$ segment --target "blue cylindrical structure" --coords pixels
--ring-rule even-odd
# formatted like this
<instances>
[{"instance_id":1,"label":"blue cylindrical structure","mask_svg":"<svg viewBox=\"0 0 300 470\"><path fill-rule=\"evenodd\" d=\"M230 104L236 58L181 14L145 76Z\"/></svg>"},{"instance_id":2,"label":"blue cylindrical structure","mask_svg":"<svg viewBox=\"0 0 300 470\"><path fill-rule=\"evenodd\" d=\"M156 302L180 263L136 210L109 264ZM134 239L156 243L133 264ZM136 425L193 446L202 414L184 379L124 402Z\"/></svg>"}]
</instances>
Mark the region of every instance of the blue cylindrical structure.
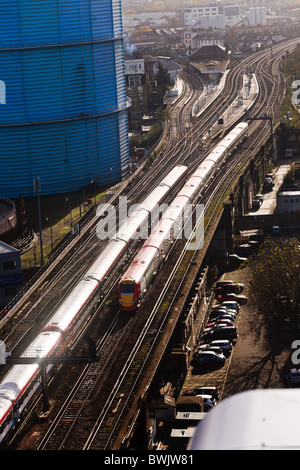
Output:
<instances>
[{"instance_id":1,"label":"blue cylindrical structure","mask_svg":"<svg viewBox=\"0 0 300 470\"><path fill-rule=\"evenodd\" d=\"M33 179L39 177L41 182L41 195L74 191L92 182L106 185L120 180L129 170L129 154L127 108L125 78L121 0L0 0L0 102L0 177L0 193L7 197L29 196L33 194Z\"/></svg>"}]
</instances>

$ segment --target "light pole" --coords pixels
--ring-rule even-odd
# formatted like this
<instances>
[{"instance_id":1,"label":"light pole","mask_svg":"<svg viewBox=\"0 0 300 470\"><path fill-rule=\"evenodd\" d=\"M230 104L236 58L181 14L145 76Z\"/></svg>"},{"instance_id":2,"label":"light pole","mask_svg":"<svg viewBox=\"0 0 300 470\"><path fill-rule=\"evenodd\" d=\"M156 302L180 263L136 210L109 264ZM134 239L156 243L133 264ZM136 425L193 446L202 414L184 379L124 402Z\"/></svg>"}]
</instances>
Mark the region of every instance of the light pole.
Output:
<instances>
[{"instance_id":1,"label":"light pole","mask_svg":"<svg viewBox=\"0 0 300 470\"><path fill-rule=\"evenodd\" d=\"M53 238L52 227L52 223L51 216L48 217L47 215L46 219L47 223L49 220L50 228L51 244L51 251L53 251Z\"/></svg>"},{"instance_id":2,"label":"light pole","mask_svg":"<svg viewBox=\"0 0 300 470\"><path fill-rule=\"evenodd\" d=\"M38 219L39 223L40 243L41 263L41 267L43 264L43 247L42 234L41 217L40 198L40 193L41 189L40 178L38 177L33 179L34 192L37 196L38 206Z\"/></svg>"},{"instance_id":3,"label":"light pole","mask_svg":"<svg viewBox=\"0 0 300 470\"><path fill-rule=\"evenodd\" d=\"M66 198L66 202L70 201L69 202L70 212L70 222L71 230L73 225L72 214L72 205L71 196L67 197Z\"/></svg>"}]
</instances>

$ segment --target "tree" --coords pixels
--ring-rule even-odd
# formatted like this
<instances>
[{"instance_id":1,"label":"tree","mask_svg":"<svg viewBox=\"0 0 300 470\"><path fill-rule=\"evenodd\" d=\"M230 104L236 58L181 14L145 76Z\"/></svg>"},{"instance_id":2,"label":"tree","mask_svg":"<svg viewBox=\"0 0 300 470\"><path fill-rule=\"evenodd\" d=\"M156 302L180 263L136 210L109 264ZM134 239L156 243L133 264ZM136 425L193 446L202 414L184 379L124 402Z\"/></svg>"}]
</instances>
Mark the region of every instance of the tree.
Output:
<instances>
[{"instance_id":1,"label":"tree","mask_svg":"<svg viewBox=\"0 0 300 470\"><path fill-rule=\"evenodd\" d=\"M172 83L169 72L168 71L161 63L162 62L158 62L157 71L157 72L155 76L157 83L157 103L159 107L163 104L163 100L166 92L172 85Z\"/></svg>"},{"instance_id":2,"label":"tree","mask_svg":"<svg viewBox=\"0 0 300 470\"><path fill-rule=\"evenodd\" d=\"M276 240L272 239L267 239L253 257L249 259L248 264L250 268L250 281L249 292L260 311L275 316L277 320L289 330L298 329L300 325L300 258L299 241L294 238L282 240L281 238Z\"/></svg>"}]
</instances>

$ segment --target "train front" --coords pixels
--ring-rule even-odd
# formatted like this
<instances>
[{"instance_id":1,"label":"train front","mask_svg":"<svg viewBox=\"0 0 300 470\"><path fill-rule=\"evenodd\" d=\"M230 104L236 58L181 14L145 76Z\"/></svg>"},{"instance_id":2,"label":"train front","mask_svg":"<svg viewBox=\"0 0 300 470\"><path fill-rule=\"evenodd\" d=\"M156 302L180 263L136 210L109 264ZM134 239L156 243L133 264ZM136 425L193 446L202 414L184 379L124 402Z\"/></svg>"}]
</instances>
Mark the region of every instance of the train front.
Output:
<instances>
[{"instance_id":1,"label":"train front","mask_svg":"<svg viewBox=\"0 0 300 470\"><path fill-rule=\"evenodd\" d=\"M134 279L122 278L118 286L118 295L120 310L123 311L127 311L136 310L139 296L139 284L136 283Z\"/></svg>"}]
</instances>

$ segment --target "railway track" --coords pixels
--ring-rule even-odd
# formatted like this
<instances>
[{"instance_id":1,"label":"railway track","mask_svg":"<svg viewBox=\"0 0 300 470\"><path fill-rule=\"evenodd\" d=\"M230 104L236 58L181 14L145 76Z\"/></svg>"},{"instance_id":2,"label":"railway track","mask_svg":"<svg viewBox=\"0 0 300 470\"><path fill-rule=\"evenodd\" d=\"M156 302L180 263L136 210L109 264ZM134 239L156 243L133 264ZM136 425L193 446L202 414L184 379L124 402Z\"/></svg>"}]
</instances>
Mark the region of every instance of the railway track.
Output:
<instances>
[{"instance_id":1,"label":"railway track","mask_svg":"<svg viewBox=\"0 0 300 470\"><path fill-rule=\"evenodd\" d=\"M143 328L142 332L131 352L135 358L140 345L147 351L146 356L142 361L143 367L134 365L132 367L132 356L126 361L121 374L122 379L126 376L126 382L123 384L121 379L114 382L114 386L110 395L97 419L91 431L82 448L85 449L108 449L114 435L118 430L118 423L120 422L121 411L128 412L128 408L132 391L137 383L145 366L146 361L155 345L155 339L161 330L164 322L167 315L160 318L158 306L165 297L168 288L172 282L179 264L186 254L183 249L175 267L164 287L159 300L157 302L157 308L153 309L147 323ZM215 188L215 192L210 197L206 203L207 208L213 197L219 192L218 199L219 204L223 200L224 194L228 187L228 183L233 181L238 176L238 169L234 172L230 171L224 175ZM229 164L236 166L241 163L247 156L248 149L246 147L235 160ZM278 99L278 91L274 87L273 92L269 96L269 100ZM262 142L261 136L257 136L253 145L258 148ZM68 439L59 437L61 444L58 448L65 448ZM78 442L73 435L69 442L76 443L74 449L78 448ZM207 224L207 228L216 213L212 213ZM51 437L49 442L44 441L42 448L48 448ZM266 105L265 98L260 105L261 107ZM156 327L151 323L153 318L157 323ZM92 410L90 409L87 416L90 418ZM181 275L182 283L186 275ZM258 125L256 124L253 128L253 133ZM147 333L150 328L150 333L147 339ZM133 377L132 381L128 380L128 377ZM110 406L108 406L108 400L110 400ZM215 205L215 212L218 205ZM75 425L73 420L72 428ZM131 368L136 370L129 371Z\"/></svg>"},{"instance_id":2,"label":"railway track","mask_svg":"<svg viewBox=\"0 0 300 470\"><path fill-rule=\"evenodd\" d=\"M107 401L103 402L104 395L101 401L103 407L107 410L105 416L100 414L96 419L93 429L96 432L93 434L98 435L96 439L99 445L100 438L99 433L100 431L101 441L100 448L107 448L107 446L111 445L112 437L111 431L109 430L110 436L104 433L103 427L110 423L110 427L114 427L114 432L116 431L117 427L113 422L116 417L116 412L112 412L117 409L118 413L118 417L122 415L118 412L123 408L128 410L129 402L132 399L132 397L127 389L124 393L116 385L117 379L109 377L114 383L113 387L109 387L106 381L105 388L109 390L114 390L114 396L106 397L108 401L108 398L112 403L110 410L112 411L108 411L109 409L107 405L108 403ZM99 382L103 382L103 376L100 374L107 369L110 360L108 358L108 362L99 364L97 363L92 365L88 367L91 371L89 375L83 379L82 385L77 384L78 389L77 402L79 408L79 402L81 402L80 414L77 413L78 418L80 418L78 422L83 421L82 412L83 409L90 411L89 416L91 416L92 409L88 406L91 393L88 394L87 398L82 398L82 394L82 390L88 391L87 382L90 386L92 383L91 377L98 377ZM178 163L179 153L184 152L181 158L190 158L190 150L185 150L190 148L195 138L195 134L198 133L204 132L208 125L209 124L199 126L197 123L194 127L194 135L192 136L188 135L193 132L192 131L185 133L184 137L178 140L178 135L176 136L177 144L178 149L174 150L174 146L170 154L167 153L166 160L169 163L171 159L176 160L176 163ZM144 315L140 315L132 319L127 320L128 324L123 325L119 324L118 331L127 330L127 326L130 331L129 336L133 341L132 335L132 331L138 331L137 320L141 319L141 323ZM76 441L76 448L94 448L95 437L89 437L85 442L85 444L80 444ZM73 439L73 443L75 438L71 438L71 433L66 433L64 438L60 435L59 439L61 448L66 448L67 443L68 439ZM259 71L262 69L258 68L258 72L261 73L262 79L261 77L262 83L266 83L267 79L271 83L273 78L270 74L265 71ZM149 325L149 330L151 333L149 341L150 344L154 344L153 335L158 334L155 332L160 330L161 326L155 329L152 323L150 327ZM113 352L106 342L102 343L102 347L103 349L99 349L101 359L103 353L103 361L104 359L104 353L100 351L109 350L113 355ZM235 85L229 86L231 97L232 95L234 98L233 91L238 89L238 80L236 83L234 80ZM71 417L72 425L72 430L74 430L76 421L74 418L74 413ZM266 104L265 102L261 102L260 108L256 108L257 112L260 112ZM120 338L120 344L127 343L123 336L123 340ZM97 392L97 396L103 395L103 391L100 387L101 392ZM256 129L260 126L258 125L253 125L253 129L258 130ZM144 348L146 341L145 336L144 335L143 340ZM130 360L125 367L129 370ZM103 438L104 434L106 435L106 445ZM224 95L218 100L221 101L224 99ZM95 384L92 389L95 395ZM146 327L141 324L142 331ZM131 324L133 324L135 328L130 329ZM107 336L113 336L113 330L111 330L111 334ZM124 316L120 321L125 321ZM138 380L135 376L134 383ZM158 321L158 317L156 313L156 321ZM125 374L125 370L123 370L121 374ZM119 422L123 419L122 418L118 418ZM128 338L125 333L125 335L129 344ZM272 67L276 67L275 62ZM271 97L275 99L275 94ZM114 344L119 344L116 340ZM149 314L145 315L148 319ZM201 155L197 158L201 159ZM128 355L127 351L124 355ZM126 381L128 383L128 375ZM45 444L41 444L41 448ZM82 403L86 404L83 407ZM137 352L137 345L135 348ZM100 370L96 367L99 366ZM116 357L119 357L118 353ZM81 443L82 441L82 435L81 437ZM54 444L48 444L50 446ZM267 84L265 91L266 93ZM78 396L81 397L79 400ZM95 402L93 398L93 403ZM138 341L135 342L138 344ZM97 370L97 373L94 371ZM154 178L158 176L156 175ZM106 346L104 347L104 343ZM66 417L66 421L68 420ZM76 398L75 401L76 404Z\"/></svg>"}]
</instances>

